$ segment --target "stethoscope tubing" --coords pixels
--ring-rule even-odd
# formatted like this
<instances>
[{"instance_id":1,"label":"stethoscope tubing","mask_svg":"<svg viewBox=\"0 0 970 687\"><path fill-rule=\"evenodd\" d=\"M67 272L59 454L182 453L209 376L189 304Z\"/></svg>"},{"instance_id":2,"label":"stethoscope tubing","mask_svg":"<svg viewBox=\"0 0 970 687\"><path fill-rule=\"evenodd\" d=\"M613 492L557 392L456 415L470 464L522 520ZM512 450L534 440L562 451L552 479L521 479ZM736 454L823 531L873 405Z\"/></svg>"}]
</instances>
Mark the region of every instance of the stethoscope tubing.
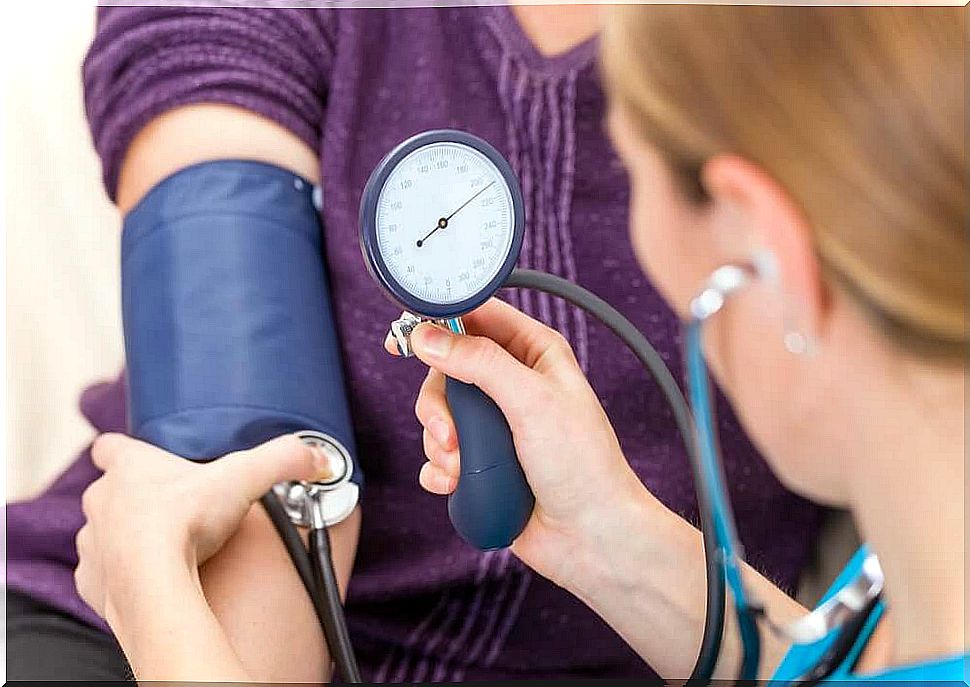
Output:
<instances>
[{"instance_id":1,"label":"stethoscope tubing","mask_svg":"<svg viewBox=\"0 0 970 687\"><path fill-rule=\"evenodd\" d=\"M290 516L286 511L275 492L271 491L261 497L260 501L282 541L310 598L321 626L336 670L346 683L359 683L363 682L350 639L333 564L327 527L312 527L309 533L306 546Z\"/></svg>"},{"instance_id":2,"label":"stethoscope tubing","mask_svg":"<svg viewBox=\"0 0 970 687\"><path fill-rule=\"evenodd\" d=\"M686 325L685 342L689 398L695 423L696 441L702 467L699 493L703 493L713 517L716 552L728 587L731 591L743 649L738 681L752 681L757 679L760 662L761 640L757 620L758 610L750 604L741 573L742 553L737 537L733 513L725 486L726 481L717 440L714 406L711 397L711 383L703 353L702 336L704 319L695 318Z\"/></svg>"},{"instance_id":3,"label":"stethoscope tubing","mask_svg":"<svg viewBox=\"0 0 970 687\"><path fill-rule=\"evenodd\" d=\"M758 269L748 266L726 265L714 271L701 293L690 303L690 317L685 326L684 340L688 393L695 428L697 448L701 469L696 473L698 493L712 513L714 544L727 585L731 591L743 649L738 681L756 680L760 662L761 640L758 619L764 619L774 634L797 643L808 643L820 640L832 630L840 629L836 642L802 678L817 682L832 674L842 663L861 635L866 620L878 603L883 584L882 571L874 554L869 554L858 576L813 612L784 627L773 625L764 608L746 591L742 575L743 549L738 540L734 516L730 503L717 435L715 408L711 393L711 379L704 355L703 340L704 325L721 310L730 296L750 283L758 274Z\"/></svg>"}]
</instances>

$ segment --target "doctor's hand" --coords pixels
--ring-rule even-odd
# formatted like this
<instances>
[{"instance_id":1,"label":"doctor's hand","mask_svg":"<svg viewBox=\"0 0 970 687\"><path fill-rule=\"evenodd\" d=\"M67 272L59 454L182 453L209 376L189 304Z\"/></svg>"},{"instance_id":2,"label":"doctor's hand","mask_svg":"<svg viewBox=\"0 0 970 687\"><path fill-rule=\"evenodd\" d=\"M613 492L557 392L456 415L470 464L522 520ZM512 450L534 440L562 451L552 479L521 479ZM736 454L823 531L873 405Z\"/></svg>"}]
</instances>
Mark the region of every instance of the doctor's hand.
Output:
<instances>
[{"instance_id":1,"label":"doctor's hand","mask_svg":"<svg viewBox=\"0 0 970 687\"><path fill-rule=\"evenodd\" d=\"M93 462L105 473L83 493L82 506L87 521L76 537L79 562L74 575L81 598L110 623L131 611L133 606L161 593L152 582L177 577L198 582L198 566L214 555L237 529L253 503L279 481L314 478L327 463L296 437L283 436L253 449L231 454L209 464L196 464L145 443L119 434L104 434L96 440L92 449Z\"/></svg>"},{"instance_id":2,"label":"doctor's hand","mask_svg":"<svg viewBox=\"0 0 970 687\"><path fill-rule=\"evenodd\" d=\"M581 555L603 544L603 533L617 527L622 532L624 503L651 504L660 512L669 513L644 487L626 461L609 420L563 336L495 298L463 319L470 335L458 336L431 324L418 325L410 341L416 355L432 368L419 394L415 411L424 429L424 448L429 461L422 468L419 481L426 490L439 494L450 494L458 484L460 458L456 430L445 398L445 375L476 385L495 401L508 421L522 468L537 500L529 525L512 546L514 553L536 571L563 586L573 588ZM392 339L385 344L389 352L397 352Z\"/></svg>"}]
</instances>

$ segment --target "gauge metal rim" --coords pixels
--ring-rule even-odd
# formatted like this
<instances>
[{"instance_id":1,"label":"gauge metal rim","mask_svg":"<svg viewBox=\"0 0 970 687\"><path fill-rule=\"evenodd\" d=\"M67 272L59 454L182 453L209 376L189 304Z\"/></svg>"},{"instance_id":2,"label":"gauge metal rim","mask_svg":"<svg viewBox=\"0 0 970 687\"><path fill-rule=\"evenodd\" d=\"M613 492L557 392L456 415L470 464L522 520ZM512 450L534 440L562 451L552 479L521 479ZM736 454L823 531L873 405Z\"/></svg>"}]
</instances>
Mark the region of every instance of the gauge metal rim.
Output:
<instances>
[{"instance_id":1,"label":"gauge metal rim","mask_svg":"<svg viewBox=\"0 0 970 687\"><path fill-rule=\"evenodd\" d=\"M359 217L361 250L368 269L390 298L400 306L425 317L439 319L457 318L474 310L486 302L505 282L517 263L524 235L524 205L521 190L516 176L508 162L493 146L483 139L463 131L446 129L439 129L418 134L401 143L385 156L372 173L362 194ZM457 303L441 304L424 300L411 293L392 276L380 252L378 244L376 220L378 200L388 178L402 160L417 149L436 143L454 143L467 146L479 152L496 166L511 195L513 221L511 246L503 264L488 284L472 296Z\"/></svg>"}]
</instances>

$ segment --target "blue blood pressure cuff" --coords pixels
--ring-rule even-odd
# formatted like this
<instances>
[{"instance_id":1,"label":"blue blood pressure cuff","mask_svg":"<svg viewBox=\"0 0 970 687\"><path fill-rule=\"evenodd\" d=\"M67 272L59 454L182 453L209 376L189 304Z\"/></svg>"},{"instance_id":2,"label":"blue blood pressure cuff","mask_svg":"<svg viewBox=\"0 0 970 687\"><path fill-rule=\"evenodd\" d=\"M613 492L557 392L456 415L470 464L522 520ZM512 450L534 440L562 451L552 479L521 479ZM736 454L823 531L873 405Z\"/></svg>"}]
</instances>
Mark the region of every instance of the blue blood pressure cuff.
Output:
<instances>
[{"instance_id":1,"label":"blue blood pressure cuff","mask_svg":"<svg viewBox=\"0 0 970 687\"><path fill-rule=\"evenodd\" d=\"M155 186L125 218L122 242L122 299L127 371L129 428L132 435L191 460L206 460L254 446L282 434L308 431L333 439L356 464L354 439L324 261L321 225L311 183L277 166L251 161L229 160L197 164L176 173ZM360 469L355 467L351 480L360 485Z\"/></svg>"}]
</instances>

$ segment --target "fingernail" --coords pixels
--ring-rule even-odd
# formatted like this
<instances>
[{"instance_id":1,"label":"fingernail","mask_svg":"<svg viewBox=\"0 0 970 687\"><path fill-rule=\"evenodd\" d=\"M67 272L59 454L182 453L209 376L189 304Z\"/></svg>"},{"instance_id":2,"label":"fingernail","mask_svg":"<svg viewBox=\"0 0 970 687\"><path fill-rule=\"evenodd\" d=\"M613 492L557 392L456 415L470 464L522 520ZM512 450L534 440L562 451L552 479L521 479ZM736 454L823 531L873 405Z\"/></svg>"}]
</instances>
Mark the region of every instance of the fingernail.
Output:
<instances>
[{"instance_id":1,"label":"fingernail","mask_svg":"<svg viewBox=\"0 0 970 687\"><path fill-rule=\"evenodd\" d=\"M328 455L321 447L314 445L308 445L312 458L315 471L315 481L329 481L334 475L332 464Z\"/></svg>"},{"instance_id":2,"label":"fingernail","mask_svg":"<svg viewBox=\"0 0 970 687\"><path fill-rule=\"evenodd\" d=\"M439 418L434 418L429 423L429 430L434 439L440 444L444 445L448 443L450 436L450 432L448 424L443 420Z\"/></svg>"},{"instance_id":3,"label":"fingernail","mask_svg":"<svg viewBox=\"0 0 970 687\"><path fill-rule=\"evenodd\" d=\"M415 331L413 336L417 335L419 345L424 353L432 357L443 358L447 356L450 350L452 343L452 334L437 326L429 324L421 324Z\"/></svg>"},{"instance_id":4,"label":"fingernail","mask_svg":"<svg viewBox=\"0 0 970 687\"><path fill-rule=\"evenodd\" d=\"M400 348L397 342L392 333L388 333L384 341L383 345L385 350L394 355L395 353L400 354Z\"/></svg>"}]
</instances>

